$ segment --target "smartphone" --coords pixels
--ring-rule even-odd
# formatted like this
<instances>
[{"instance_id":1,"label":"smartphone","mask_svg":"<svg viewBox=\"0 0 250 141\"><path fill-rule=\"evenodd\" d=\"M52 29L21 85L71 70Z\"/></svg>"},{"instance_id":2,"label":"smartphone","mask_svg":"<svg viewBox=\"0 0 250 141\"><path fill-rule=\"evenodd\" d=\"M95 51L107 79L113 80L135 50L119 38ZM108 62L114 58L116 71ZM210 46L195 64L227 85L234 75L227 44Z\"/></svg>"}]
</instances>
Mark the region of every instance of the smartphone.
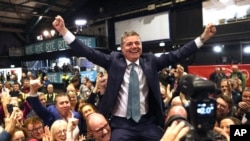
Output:
<instances>
[{"instance_id":1,"label":"smartphone","mask_svg":"<svg viewBox=\"0 0 250 141\"><path fill-rule=\"evenodd\" d=\"M7 104L7 109L10 115L11 113L12 115L13 109L13 105L11 104Z\"/></svg>"}]
</instances>

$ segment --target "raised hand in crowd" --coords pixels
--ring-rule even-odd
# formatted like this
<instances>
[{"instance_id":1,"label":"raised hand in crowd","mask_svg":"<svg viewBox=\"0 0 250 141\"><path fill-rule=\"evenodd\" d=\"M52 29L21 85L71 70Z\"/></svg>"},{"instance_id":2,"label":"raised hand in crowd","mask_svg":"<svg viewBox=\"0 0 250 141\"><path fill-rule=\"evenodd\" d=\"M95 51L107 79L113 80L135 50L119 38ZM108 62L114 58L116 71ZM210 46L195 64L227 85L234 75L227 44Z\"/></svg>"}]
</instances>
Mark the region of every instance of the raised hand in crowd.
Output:
<instances>
[{"instance_id":1,"label":"raised hand in crowd","mask_svg":"<svg viewBox=\"0 0 250 141\"><path fill-rule=\"evenodd\" d=\"M43 86L40 81L39 79L34 79L36 80L30 80L30 95L36 95L39 88L41 88Z\"/></svg>"},{"instance_id":2,"label":"raised hand in crowd","mask_svg":"<svg viewBox=\"0 0 250 141\"><path fill-rule=\"evenodd\" d=\"M107 73L100 72L100 74L99 72L96 78L96 83L95 87L93 91L93 93L97 93L98 91L102 96L104 93L106 88L108 76Z\"/></svg>"},{"instance_id":3,"label":"raised hand in crowd","mask_svg":"<svg viewBox=\"0 0 250 141\"><path fill-rule=\"evenodd\" d=\"M3 107L5 117L9 117L10 115L7 108L7 105L10 104L11 99L8 93L3 93L1 98L1 102Z\"/></svg>"},{"instance_id":4,"label":"raised hand in crowd","mask_svg":"<svg viewBox=\"0 0 250 141\"><path fill-rule=\"evenodd\" d=\"M214 127L214 129L213 130L226 138L227 141L230 141L230 137L224 130L219 127Z\"/></svg>"},{"instance_id":5,"label":"raised hand in crowd","mask_svg":"<svg viewBox=\"0 0 250 141\"><path fill-rule=\"evenodd\" d=\"M168 83L165 89L166 94L166 98L168 98L168 101L172 98L174 90L173 88L171 91L171 85L169 84Z\"/></svg>"},{"instance_id":6,"label":"raised hand in crowd","mask_svg":"<svg viewBox=\"0 0 250 141\"><path fill-rule=\"evenodd\" d=\"M77 133L74 133L79 131L74 131L78 125L79 119L75 118L70 118L69 120L68 118L67 131L67 139L70 140L76 140L76 136L78 138L77 136L79 135L74 135Z\"/></svg>"},{"instance_id":7,"label":"raised hand in crowd","mask_svg":"<svg viewBox=\"0 0 250 141\"><path fill-rule=\"evenodd\" d=\"M243 102L239 102L238 105L239 109L240 109L244 111L248 111L246 110L250 109L250 104L246 102L242 101Z\"/></svg>"},{"instance_id":8,"label":"raised hand in crowd","mask_svg":"<svg viewBox=\"0 0 250 141\"><path fill-rule=\"evenodd\" d=\"M244 116L242 115L248 112L250 112L250 104L244 101L242 101L238 103L238 107L236 113L235 112L236 116L242 117L240 116Z\"/></svg>"},{"instance_id":9,"label":"raised hand in crowd","mask_svg":"<svg viewBox=\"0 0 250 141\"><path fill-rule=\"evenodd\" d=\"M173 121L173 123L168 127L160 141L181 141L179 140L183 137L189 132L190 128L189 126L185 126L185 122L183 121L182 121L178 123L177 121Z\"/></svg>"},{"instance_id":10,"label":"raised hand in crowd","mask_svg":"<svg viewBox=\"0 0 250 141\"><path fill-rule=\"evenodd\" d=\"M52 141L52 136L50 131L49 126L45 126L44 129L44 134L42 140L43 141Z\"/></svg>"},{"instance_id":11,"label":"raised hand in crowd","mask_svg":"<svg viewBox=\"0 0 250 141\"><path fill-rule=\"evenodd\" d=\"M16 126L17 122L16 118L17 120L17 115L16 111L14 111L9 115L11 116L7 116L4 120L5 124L5 129L4 127L5 131L7 131L9 133L11 133L14 129Z\"/></svg>"}]
</instances>

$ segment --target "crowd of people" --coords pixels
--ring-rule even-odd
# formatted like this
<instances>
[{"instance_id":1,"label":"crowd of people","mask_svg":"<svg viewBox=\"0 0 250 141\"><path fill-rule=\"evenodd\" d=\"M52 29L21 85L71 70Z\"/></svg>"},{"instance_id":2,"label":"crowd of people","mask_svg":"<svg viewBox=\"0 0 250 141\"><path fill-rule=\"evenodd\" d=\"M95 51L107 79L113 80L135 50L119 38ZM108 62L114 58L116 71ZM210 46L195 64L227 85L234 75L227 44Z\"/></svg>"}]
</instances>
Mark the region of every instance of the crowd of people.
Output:
<instances>
[{"instance_id":1,"label":"crowd of people","mask_svg":"<svg viewBox=\"0 0 250 141\"><path fill-rule=\"evenodd\" d=\"M177 64L182 60L191 55L216 33L216 27L212 24L208 24L201 35L181 48L168 54L157 57L150 53L142 53L142 49L141 40L139 34L133 31L123 33L121 40L121 46L122 52L112 52L108 55L88 47L79 40L67 29L61 16L57 16L53 22L53 26L63 37L66 42L72 49L92 62L104 68L107 72L99 72L94 83L86 77L82 78L77 73L69 82L67 76L62 76L62 80L65 81L65 87L61 92L56 92L46 76L41 77L26 73L21 82L9 83L11 82L0 83L1 95L1 107L0 112L2 125L2 129L0 133L0 139L8 141L104 141L176 141L183 139L194 129L189 121L190 113L188 110L190 99L183 93L178 90L179 83L183 76L189 75L181 64ZM214 73L210 78L216 86L216 91L209 97L216 100L216 116L215 123L212 130L215 134L220 135L226 140L229 141L230 129L230 125L250 124L250 89L246 86L238 75L233 75L229 78L223 75L217 75L217 67ZM135 75L139 80L138 85L135 80L130 84L132 71L135 71ZM138 102L139 112L135 113L133 105ZM134 95L138 95L139 100L130 101ZM170 65L176 65L169 70L165 68Z\"/></svg>"}]
</instances>

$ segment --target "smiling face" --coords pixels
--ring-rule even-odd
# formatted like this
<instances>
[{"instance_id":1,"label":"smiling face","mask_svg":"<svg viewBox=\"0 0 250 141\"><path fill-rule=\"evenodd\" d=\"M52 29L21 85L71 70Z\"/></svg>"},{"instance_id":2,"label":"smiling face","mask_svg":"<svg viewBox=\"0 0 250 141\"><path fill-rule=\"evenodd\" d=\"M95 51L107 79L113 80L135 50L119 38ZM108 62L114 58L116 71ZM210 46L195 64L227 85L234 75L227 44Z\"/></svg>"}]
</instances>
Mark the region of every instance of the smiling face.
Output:
<instances>
[{"instance_id":1,"label":"smiling face","mask_svg":"<svg viewBox=\"0 0 250 141\"><path fill-rule=\"evenodd\" d=\"M142 53L142 46L139 34L135 32L131 31L132 32L125 32L122 38L121 48L122 50L123 55L124 53L125 58L132 62L134 62L139 58Z\"/></svg>"},{"instance_id":2,"label":"smiling face","mask_svg":"<svg viewBox=\"0 0 250 141\"><path fill-rule=\"evenodd\" d=\"M229 105L226 101L221 98L217 98L216 100L217 104L217 117L222 117L228 115L230 111Z\"/></svg>"},{"instance_id":3,"label":"smiling face","mask_svg":"<svg viewBox=\"0 0 250 141\"><path fill-rule=\"evenodd\" d=\"M92 106L91 108L91 105L85 105L87 106L83 106L81 110L82 115L84 118L85 120L87 117L87 116L96 111L95 110Z\"/></svg>"},{"instance_id":4,"label":"smiling face","mask_svg":"<svg viewBox=\"0 0 250 141\"><path fill-rule=\"evenodd\" d=\"M227 118L223 119L222 119L220 123L220 128L225 131L229 136L230 134L230 125L235 125L235 124L231 119Z\"/></svg>"},{"instance_id":5,"label":"smiling face","mask_svg":"<svg viewBox=\"0 0 250 141\"><path fill-rule=\"evenodd\" d=\"M111 129L108 122L102 114L97 113L93 113L89 115L86 120L86 123L90 134L92 134L96 140L97 141L110 141L111 135Z\"/></svg>"},{"instance_id":6,"label":"smiling face","mask_svg":"<svg viewBox=\"0 0 250 141\"><path fill-rule=\"evenodd\" d=\"M66 95L57 95L56 98L56 104L55 104L57 109L62 116L67 116L67 115L71 109L70 101L68 96Z\"/></svg>"},{"instance_id":7,"label":"smiling face","mask_svg":"<svg viewBox=\"0 0 250 141\"><path fill-rule=\"evenodd\" d=\"M13 106L13 111L15 111L16 115L16 119L21 120L22 120L23 116L23 112L19 107L15 106Z\"/></svg>"},{"instance_id":8,"label":"smiling face","mask_svg":"<svg viewBox=\"0 0 250 141\"><path fill-rule=\"evenodd\" d=\"M32 137L39 140L42 139L44 132L43 126L42 123L32 123L34 124L31 123L27 125L27 130L31 137Z\"/></svg>"},{"instance_id":9,"label":"smiling face","mask_svg":"<svg viewBox=\"0 0 250 141\"><path fill-rule=\"evenodd\" d=\"M65 120L59 119L60 120L55 120L52 125L50 131L51 129L52 140L55 141L66 141L67 124L67 122Z\"/></svg>"}]
</instances>

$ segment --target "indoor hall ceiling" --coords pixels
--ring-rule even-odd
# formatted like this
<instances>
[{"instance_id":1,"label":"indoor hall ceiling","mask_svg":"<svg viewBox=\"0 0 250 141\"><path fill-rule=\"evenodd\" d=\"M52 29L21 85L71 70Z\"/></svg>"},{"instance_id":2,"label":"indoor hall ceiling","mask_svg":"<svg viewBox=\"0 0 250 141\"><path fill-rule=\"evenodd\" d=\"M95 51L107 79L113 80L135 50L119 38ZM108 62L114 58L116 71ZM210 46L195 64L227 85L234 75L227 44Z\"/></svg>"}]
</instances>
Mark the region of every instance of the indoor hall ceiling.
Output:
<instances>
[{"instance_id":1,"label":"indoor hall ceiling","mask_svg":"<svg viewBox=\"0 0 250 141\"><path fill-rule=\"evenodd\" d=\"M69 15L74 12L76 7L77 8L85 5L88 1L89 0L0 0L0 32L11 32L17 34L21 39L25 41L27 36L31 35L36 31L42 28L50 27L53 20L56 15L65 15L65 16Z\"/></svg>"},{"instance_id":2,"label":"indoor hall ceiling","mask_svg":"<svg viewBox=\"0 0 250 141\"><path fill-rule=\"evenodd\" d=\"M142 9L142 7L147 9L150 4L155 4L171 2L180 1L187 1L185 0L125 0L127 1L121 0L0 0L0 32L11 32L16 34L19 39L25 43L31 38L35 36L45 28L52 28L51 23L56 15L62 15L68 27L74 26L74 20L79 17L81 18L85 18L93 23L98 22L98 20L107 18L115 15ZM191 1L198 1L196 0L188 0Z\"/></svg>"},{"instance_id":3,"label":"indoor hall ceiling","mask_svg":"<svg viewBox=\"0 0 250 141\"><path fill-rule=\"evenodd\" d=\"M167 2L174 3L180 1L187 1L185 0L125 0L127 1L121 0L0 0L0 32L10 32L15 34L17 38L25 44L32 43L32 39L36 39L36 37L40 32L40 35L45 28L54 28L50 25L54 19L55 15L62 15L65 20L67 27L71 27L74 26L74 20L79 17L87 19L89 21L96 22L101 19L104 19L111 16L111 17L117 14L122 14L128 12L144 9L148 7L149 5L154 4L169 3ZM190 1L199 1L197 0L187 0Z\"/></svg>"}]
</instances>

